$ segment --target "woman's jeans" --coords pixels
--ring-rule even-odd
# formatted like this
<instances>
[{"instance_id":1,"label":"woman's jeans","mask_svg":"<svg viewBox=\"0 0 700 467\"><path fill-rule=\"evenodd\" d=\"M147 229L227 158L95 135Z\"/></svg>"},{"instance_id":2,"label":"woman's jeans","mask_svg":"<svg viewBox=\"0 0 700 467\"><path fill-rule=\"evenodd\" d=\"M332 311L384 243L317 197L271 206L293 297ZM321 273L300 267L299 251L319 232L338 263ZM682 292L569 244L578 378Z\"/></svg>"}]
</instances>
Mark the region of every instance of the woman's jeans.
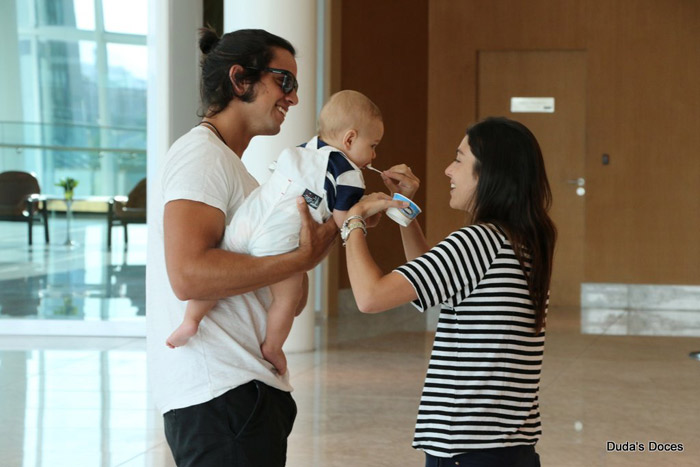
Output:
<instances>
[{"instance_id":1,"label":"woman's jeans","mask_svg":"<svg viewBox=\"0 0 700 467\"><path fill-rule=\"evenodd\" d=\"M477 450L461 454L451 458L436 457L426 453L426 467L540 467L539 455L536 453L533 445L520 445L511 447Z\"/></svg>"}]
</instances>

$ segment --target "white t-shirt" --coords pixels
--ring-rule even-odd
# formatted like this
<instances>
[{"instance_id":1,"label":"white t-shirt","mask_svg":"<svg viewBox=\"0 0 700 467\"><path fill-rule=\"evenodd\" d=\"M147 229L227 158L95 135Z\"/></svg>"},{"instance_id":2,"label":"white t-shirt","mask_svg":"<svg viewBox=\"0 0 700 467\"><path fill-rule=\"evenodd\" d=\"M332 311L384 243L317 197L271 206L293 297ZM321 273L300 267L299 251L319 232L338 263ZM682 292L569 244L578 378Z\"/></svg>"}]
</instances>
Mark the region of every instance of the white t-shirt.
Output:
<instances>
[{"instance_id":1,"label":"white t-shirt","mask_svg":"<svg viewBox=\"0 0 700 467\"><path fill-rule=\"evenodd\" d=\"M164 206L170 201L184 199L205 203L224 212L228 223L245 199L259 184L248 172L238 156L220 141L209 129L200 126L194 128L175 142L166 155L160 167L158 179L154 183L153 196L159 197L149 213L155 221L150 223L148 243L147 272L147 348L149 381L155 403L162 412L203 403L252 380L257 380L284 391L291 391L287 372L282 378L275 372L273 366L262 357L260 346L264 338L267 317L266 310L272 300L268 287L240 295L221 299L202 321L197 332L185 346L170 350L165 344L166 338L182 321L187 303L178 299L171 288L165 265L163 227Z\"/></svg>"}]
</instances>

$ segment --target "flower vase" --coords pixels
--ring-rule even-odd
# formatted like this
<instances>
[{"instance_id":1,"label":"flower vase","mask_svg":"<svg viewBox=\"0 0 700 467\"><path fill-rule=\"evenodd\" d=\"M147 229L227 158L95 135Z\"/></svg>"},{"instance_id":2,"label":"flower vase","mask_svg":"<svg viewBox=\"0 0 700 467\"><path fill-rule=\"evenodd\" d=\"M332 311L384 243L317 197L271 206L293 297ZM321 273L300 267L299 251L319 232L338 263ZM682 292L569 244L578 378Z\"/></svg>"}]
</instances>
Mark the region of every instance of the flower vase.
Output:
<instances>
[{"instance_id":1,"label":"flower vase","mask_svg":"<svg viewBox=\"0 0 700 467\"><path fill-rule=\"evenodd\" d=\"M72 201L73 203L72 196L70 198L68 197L65 198L66 208L66 213L67 235L66 240L64 243L65 246L74 246L75 244L71 238L71 226L73 213L72 212Z\"/></svg>"}]
</instances>

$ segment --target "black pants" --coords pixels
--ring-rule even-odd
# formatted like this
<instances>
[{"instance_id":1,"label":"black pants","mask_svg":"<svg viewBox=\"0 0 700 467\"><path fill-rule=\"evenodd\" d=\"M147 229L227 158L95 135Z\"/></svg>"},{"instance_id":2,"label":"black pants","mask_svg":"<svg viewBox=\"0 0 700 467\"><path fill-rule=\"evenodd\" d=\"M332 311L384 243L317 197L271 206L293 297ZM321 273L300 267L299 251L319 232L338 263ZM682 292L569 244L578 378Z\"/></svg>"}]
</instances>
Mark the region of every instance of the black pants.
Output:
<instances>
[{"instance_id":1,"label":"black pants","mask_svg":"<svg viewBox=\"0 0 700 467\"><path fill-rule=\"evenodd\" d=\"M520 445L509 447L479 450L461 454L451 458L444 458L436 457L426 453L426 467L536 467L540 467L539 455L535 451L534 446L530 445Z\"/></svg>"},{"instance_id":2,"label":"black pants","mask_svg":"<svg viewBox=\"0 0 700 467\"><path fill-rule=\"evenodd\" d=\"M180 409L171 410L164 415L165 434L176 463L180 467L216 467L225 466L248 467L283 467L286 461L287 438L291 431L297 412L296 404L289 393L275 389L258 381L253 381L228 391L222 395L205 403Z\"/></svg>"}]
</instances>

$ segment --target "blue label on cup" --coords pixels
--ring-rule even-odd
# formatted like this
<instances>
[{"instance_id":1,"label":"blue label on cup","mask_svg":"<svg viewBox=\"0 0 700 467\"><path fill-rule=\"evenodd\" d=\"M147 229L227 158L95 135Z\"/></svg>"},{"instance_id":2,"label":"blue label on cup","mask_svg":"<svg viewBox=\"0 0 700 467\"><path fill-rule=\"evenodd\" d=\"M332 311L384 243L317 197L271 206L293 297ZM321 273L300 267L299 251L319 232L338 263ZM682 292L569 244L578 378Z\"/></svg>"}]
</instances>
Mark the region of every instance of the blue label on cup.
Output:
<instances>
[{"instance_id":1,"label":"blue label on cup","mask_svg":"<svg viewBox=\"0 0 700 467\"><path fill-rule=\"evenodd\" d=\"M392 208L387 209L386 213L391 219L403 226L407 226L422 210L410 199L396 192L393 196L394 200L409 202L409 206L400 209Z\"/></svg>"}]
</instances>

